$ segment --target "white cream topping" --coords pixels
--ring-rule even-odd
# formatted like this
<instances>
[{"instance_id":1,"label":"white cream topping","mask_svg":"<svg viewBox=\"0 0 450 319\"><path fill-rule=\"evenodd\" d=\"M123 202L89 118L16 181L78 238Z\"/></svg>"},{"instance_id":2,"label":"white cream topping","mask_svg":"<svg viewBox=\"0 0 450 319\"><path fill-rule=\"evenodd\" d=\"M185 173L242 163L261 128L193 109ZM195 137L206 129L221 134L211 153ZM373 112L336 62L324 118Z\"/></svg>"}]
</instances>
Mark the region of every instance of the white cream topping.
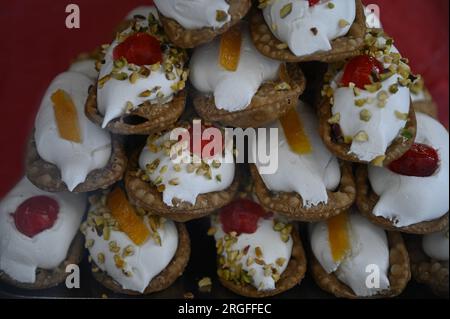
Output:
<instances>
[{"instance_id":1,"label":"white cream topping","mask_svg":"<svg viewBox=\"0 0 450 319\"><path fill-rule=\"evenodd\" d=\"M388 276L389 260L389 250L387 238L385 231L372 224L366 219L357 214L349 214L349 230L351 250L345 258L340 262L334 261L331 252L327 222L322 222L314 224L310 227L310 235L312 250L317 259L327 273L335 273L338 279L350 287L358 297L368 297L373 296L390 287ZM373 270L371 266L375 266L379 272L380 278L378 288L370 288L366 283Z\"/></svg>"},{"instance_id":2,"label":"white cream topping","mask_svg":"<svg viewBox=\"0 0 450 319\"><path fill-rule=\"evenodd\" d=\"M354 0L322 1L315 5L310 7L307 0L294 1L288 0L277 0L266 6L263 10L264 17L267 24L277 38L288 45L291 51L297 56L302 56L311 54L322 51L328 51L332 49L330 41L346 35L354 21L356 16L356 5ZM286 6L292 5L292 9L291 13L284 17L281 14ZM347 23L341 26L339 21L346 21ZM331 2L335 7L329 8Z\"/></svg>"},{"instance_id":3,"label":"white cream topping","mask_svg":"<svg viewBox=\"0 0 450 319\"><path fill-rule=\"evenodd\" d=\"M163 65L168 56L164 55L163 60L159 69L152 69L151 74L146 78L140 78L133 84L128 80L121 81L113 78L107 81L102 87L98 86L97 92L98 100L98 108L101 114L105 116L102 126L104 128L113 120L123 115L128 111L127 104L131 103L136 108L145 102L149 102L153 104L161 102L167 103L171 101L175 93L172 87L180 81L180 76L177 72L173 72L174 76L174 80L167 80ZM114 49L120 44L116 39L108 49L104 58L105 62L100 71L99 80L110 74L114 68ZM128 77L134 72L127 67L123 67L120 72L125 73ZM142 27L148 27L148 20L138 20L138 24ZM150 90L151 92L150 96L142 97L139 95ZM129 28L122 33L124 34L130 34L134 32ZM158 94L163 97L158 99ZM151 68L150 64L145 67Z\"/></svg>"},{"instance_id":4,"label":"white cream topping","mask_svg":"<svg viewBox=\"0 0 450 319\"><path fill-rule=\"evenodd\" d=\"M205 27L214 28L219 28L230 21L232 17L228 14L230 7L226 0L155 0L154 2L159 11L166 17L173 19L186 29L192 30L193 29L200 29ZM217 18L218 11L222 11L228 15L222 20L218 22Z\"/></svg>"},{"instance_id":5,"label":"white cream topping","mask_svg":"<svg viewBox=\"0 0 450 319\"><path fill-rule=\"evenodd\" d=\"M76 62L71 65L68 71L73 72L77 72L82 74L86 76L93 81L95 81L98 77L98 72L96 69L96 60L92 59L88 59L84 60L81 60Z\"/></svg>"},{"instance_id":6,"label":"white cream topping","mask_svg":"<svg viewBox=\"0 0 450 319\"><path fill-rule=\"evenodd\" d=\"M171 157L164 154L164 147L156 153L153 152L146 146L141 153L139 161L140 168L145 171L147 166L158 160L160 161L158 168L152 172L147 171L150 181L154 182L158 180L166 187L163 193L163 200L166 205L174 207L174 198L195 205L198 195L225 190L231 185L234 179L235 170L234 157L231 151L225 148L224 154L218 154L203 161L207 164L211 166L211 180L203 175L196 174L196 172L189 173L187 160L182 158L172 160ZM170 132L160 137L154 144L158 146L164 145L165 142L170 141ZM214 162L221 163L219 168L212 167Z\"/></svg>"},{"instance_id":7,"label":"white cream topping","mask_svg":"<svg viewBox=\"0 0 450 319\"><path fill-rule=\"evenodd\" d=\"M440 261L449 262L449 233L447 229L446 231L427 235L424 236L422 244L424 252L431 258Z\"/></svg>"},{"instance_id":8,"label":"white cream topping","mask_svg":"<svg viewBox=\"0 0 450 319\"><path fill-rule=\"evenodd\" d=\"M278 141L279 163L277 172L274 174L260 174L265 184L271 191L280 192L296 192L302 197L305 207L309 208L324 203L325 205L328 201L327 190L332 190L336 189L340 182L341 174L338 160L325 147L318 133L318 126L317 119L311 107L299 101L297 110L304 127L305 133L309 139L313 149L311 154L300 155L292 151L284 133L281 123L278 121L267 126L267 128L278 128ZM259 168L262 164L256 160L256 166ZM271 141L267 140L267 148Z\"/></svg>"},{"instance_id":9,"label":"white cream topping","mask_svg":"<svg viewBox=\"0 0 450 319\"><path fill-rule=\"evenodd\" d=\"M93 245L89 249L90 255L98 268L105 272L112 278L121 285L123 289L135 291L142 293L144 292L152 280L166 268L172 260L178 248L178 232L175 223L169 220L164 220L162 227L158 229L158 233L161 239L161 246L150 237L143 245L137 246L124 232L111 230L110 238L107 242L103 236L99 236L94 228L88 227L86 230L86 242L92 241ZM120 249L119 255L125 262L123 269L118 268L114 257L116 253L110 251L110 242L115 242ZM125 257L123 252L131 246L133 253L129 256ZM150 231L152 231L146 216L143 220ZM104 256L104 261L99 259L99 255Z\"/></svg>"},{"instance_id":10,"label":"white cream topping","mask_svg":"<svg viewBox=\"0 0 450 319\"><path fill-rule=\"evenodd\" d=\"M88 174L94 170L104 168L110 159L112 147L110 134L104 131L91 122L85 115L84 109L88 94L89 87L93 84L93 80L80 73L72 72L66 72L57 76L50 85L41 103L40 109L35 122L35 137L37 150L41 158L57 166L61 172L62 179L68 187L69 191L73 191L79 184L84 182ZM58 90L63 90L70 95L77 110L78 121L80 129L82 142L80 143L71 142L60 137L55 118L54 107L51 97Z\"/></svg>"},{"instance_id":11,"label":"white cream topping","mask_svg":"<svg viewBox=\"0 0 450 319\"><path fill-rule=\"evenodd\" d=\"M276 283L271 275L265 275L264 266L254 262L249 267L247 262L249 258L254 260L258 258L255 251L258 246L261 249L263 256L262 258L266 265L270 265L277 270L277 274L281 275L286 269L291 258L293 243L292 236L287 242L283 242L280 232L274 230L274 217L267 219L260 218L256 232L252 234L242 234L237 237L237 242L231 246L231 251L242 251L249 247L248 252L239 262L242 266L243 270L252 274L253 280L251 284L260 291L268 291L276 289ZM216 227L217 231L214 236L216 241L223 240L226 235L220 222L219 217L213 217L212 220L213 227ZM285 261L281 267L277 262L280 258ZM222 256L227 258L228 254L225 249Z\"/></svg>"},{"instance_id":12,"label":"white cream topping","mask_svg":"<svg viewBox=\"0 0 450 319\"><path fill-rule=\"evenodd\" d=\"M372 93L366 90L360 90L360 94L356 96L352 87L339 87L344 71L340 71L336 76L331 85L334 90L334 103L332 109L332 115L340 114L340 126L344 136L354 137L349 153L357 156L359 160L369 162L380 156L384 156L387 149L405 126L407 121L401 117L408 114L410 109L410 92L408 88L398 85L398 91L394 94L390 93L390 89L391 85L397 85L401 76L396 73L389 78L381 82L382 87L379 91ZM384 107L379 107L379 103L378 94L383 91L389 94ZM359 141L355 138L360 132L365 132L368 137L368 141ZM360 118L362 110L368 111L370 115L370 120L365 121ZM356 106L355 101L368 99L362 107ZM389 67L390 63L384 63L385 68ZM384 45L384 39L378 40ZM393 46L392 52L398 52ZM382 57L379 61L383 62ZM402 114L399 118L398 114Z\"/></svg>"},{"instance_id":13,"label":"white cream topping","mask_svg":"<svg viewBox=\"0 0 450 319\"><path fill-rule=\"evenodd\" d=\"M191 72L190 77L190 81L197 90L205 94L214 94L216 108L232 112L243 110L248 107L259 88L263 82L277 79L279 69L281 62L270 59L260 54L253 45L246 23L242 23L242 43L240 60L238 68L234 73L226 70L219 64L220 38L195 49L190 65Z\"/></svg>"},{"instance_id":14,"label":"white cream topping","mask_svg":"<svg viewBox=\"0 0 450 319\"><path fill-rule=\"evenodd\" d=\"M86 195L65 193L56 194L45 192L35 187L27 178L23 178L0 203L0 269L13 279L21 283L33 284L36 280L36 272L37 268L49 270L55 269L66 259L70 246L78 231L86 206ZM18 231L12 215L23 202L35 196L47 196L57 201L59 205L59 213L56 221L52 228L45 230L34 237L30 238Z\"/></svg>"},{"instance_id":15,"label":"white cream topping","mask_svg":"<svg viewBox=\"0 0 450 319\"><path fill-rule=\"evenodd\" d=\"M135 16L141 16L147 18L148 18L150 14L153 14L155 18L158 18L158 11L157 11L155 6L140 6L136 8L129 12L125 19L126 20L130 20L134 19Z\"/></svg>"},{"instance_id":16,"label":"white cream topping","mask_svg":"<svg viewBox=\"0 0 450 319\"><path fill-rule=\"evenodd\" d=\"M432 176L428 177L402 176L386 168L373 167L369 167L369 180L374 191L380 198L373 211L374 216L380 216L395 221L397 227L403 227L422 222L434 220L443 216L449 211L449 182L448 178L449 174L449 135L447 131L439 122L428 116L421 113L417 113L417 132L416 143L421 143L433 147L438 153L440 159L439 168Z\"/></svg>"}]
</instances>

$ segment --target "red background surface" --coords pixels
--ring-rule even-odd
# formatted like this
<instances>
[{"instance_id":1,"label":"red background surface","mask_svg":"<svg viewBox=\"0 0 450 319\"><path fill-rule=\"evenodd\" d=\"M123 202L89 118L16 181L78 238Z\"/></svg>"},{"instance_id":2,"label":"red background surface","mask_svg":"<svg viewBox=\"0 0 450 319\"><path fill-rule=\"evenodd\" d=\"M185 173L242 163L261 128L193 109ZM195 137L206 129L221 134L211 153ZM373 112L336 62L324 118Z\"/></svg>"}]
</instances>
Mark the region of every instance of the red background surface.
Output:
<instances>
[{"instance_id":1,"label":"red background surface","mask_svg":"<svg viewBox=\"0 0 450 319\"><path fill-rule=\"evenodd\" d=\"M113 1L109 0L1 0L0 5L0 59L1 63L0 96L0 152L1 156L0 175L0 199L23 175L23 160L26 141L30 134L36 112L42 96L51 80L59 73L67 69L71 60L81 52L88 51L101 44L110 42L113 29L129 11L138 5L149 4L148 0ZM409 58L415 72L422 74L426 78L427 84L440 107L441 120L448 128L448 117L449 95L448 87L449 25L449 0L364 0L366 4L373 3L381 6L381 17L385 30L395 38L397 46L403 54ZM81 29L65 29L65 7L71 3L79 4L81 12Z\"/></svg>"}]
</instances>

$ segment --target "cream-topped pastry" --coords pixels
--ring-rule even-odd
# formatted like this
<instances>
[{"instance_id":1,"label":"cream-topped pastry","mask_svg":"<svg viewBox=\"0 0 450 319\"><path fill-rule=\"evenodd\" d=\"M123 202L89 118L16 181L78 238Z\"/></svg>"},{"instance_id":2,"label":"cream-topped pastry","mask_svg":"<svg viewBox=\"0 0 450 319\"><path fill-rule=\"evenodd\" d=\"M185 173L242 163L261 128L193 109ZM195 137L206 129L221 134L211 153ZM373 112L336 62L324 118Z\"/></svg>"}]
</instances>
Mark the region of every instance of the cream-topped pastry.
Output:
<instances>
[{"instance_id":1,"label":"cream-topped pastry","mask_svg":"<svg viewBox=\"0 0 450 319\"><path fill-rule=\"evenodd\" d=\"M159 11L166 17L173 19L186 29L192 30L193 29L200 29L206 27L217 29L221 27L230 21L231 17L229 13L230 6L227 1L223 0L155 0L154 2Z\"/></svg>"},{"instance_id":2,"label":"cream-topped pastry","mask_svg":"<svg viewBox=\"0 0 450 319\"><path fill-rule=\"evenodd\" d=\"M97 80L99 74L96 68L96 60L94 59L84 59L86 60L81 60L76 62L71 65L68 71L81 73L89 78L93 81Z\"/></svg>"},{"instance_id":3,"label":"cream-topped pastry","mask_svg":"<svg viewBox=\"0 0 450 319\"><path fill-rule=\"evenodd\" d=\"M127 203L125 209L122 203L118 204L123 211L111 212L107 197L102 198L92 198L90 211L87 220L81 228L86 238L86 246L95 265L102 271L119 283L123 289L144 293L150 282L166 268L174 257L178 247L178 231L174 222L145 213L141 218L135 215L138 211L133 208L129 211ZM115 218L116 214L124 214L123 210L128 214L133 214L136 221L130 222L130 216L123 216L124 221ZM105 221L99 225L99 220Z\"/></svg>"},{"instance_id":4,"label":"cream-topped pastry","mask_svg":"<svg viewBox=\"0 0 450 319\"><path fill-rule=\"evenodd\" d=\"M380 197L376 205L373 210L373 214L394 221L397 227L403 227L426 221L431 221L439 218L446 214L449 210L449 199L448 195L449 189L449 135L447 131L439 122L425 114L417 113L417 131L416 144L422 144L432 148L438 153L438 167L432 175L428 176L408 176L397 173L389 168L369 167L369 180L374 192ZM418 168L420 163L416 162Z\"/></svg>"},{"instance_id":5,"label":"cream-topped pastry","mask_svg":"<svg viewBox=\"0 0 450 319\"><path fill-rule=\"evenodd\" d=\"M137 16L141 17L148 18L150 14L153 14L155 18L158 18L158 11L157 11L155 6L140 6L138 7L137 7L128 13L125 19L126 20L131 20L135 18Z\"/></svg>"},{"instance_id":6,"label":"cream-topped pastry","mask_svg":"<svg viewBox=\"0 0 450 319\"><path fill-rule=\"evenodd\" d=\"M66 72L57 76L50 85L41 103L40 109L35 122L35 131L34 135L38 153L43 160L56 165L60 169L62 181L67 185L69 191L73 191L79 184L84 182L91 171L105 167L110 159L112 148L110 134L104 131L87 119L84 112L84 108L88 94L89 87L93 84L93 80L78 72ZM72 114L74 125L78 127L80 140L76 141L65 138L61 134L61 130L73 133L73 129L67 127L68 114ZM68 112L58 118L56 108L61 107L67 107L66 102L61 103L61 95L65 95L64 99L69 99L73 102L74 110L61 112Z\"/></svg>"},{"instance_id":7,"label":"cream-topped pastry","mask_svg":"<svg viewBox=\"0 0 450 319\"><path fill-rule=\"evenodd\" d=\"M334 273L340 281L349 286L358 297L370 297L378 294L384 290L389 289L390 285L388 277L389 259L389 250L387 236L385 231L369 222L368 220L356 214L350 214L336 217L328 221L310 225L310 237L312 250L316 258L326 272L330 274ZM374 283L374 288L367 286L367 280L373 269L377 269L379 276L379 283ZM342 238L346 238L348 246L343 249L337 242L342 242Z\"/></svg>"},{"instance_id":8,"label":"cream-topped pastry","mask_svg":"<svg viewBox=\"0 0 450 319\"><path fill-rule=\"evenodd\" d=\"M252 285L259 291L275 290L277 281L286 269L291 258L293 246L293 240L291 234L293 226L284 219L272 214L267 214L254 218L244 218L242 214L258 214L260 209L264 213L260 206L247 200L240 200L227 207L217 216L213 216L211 233L214 233L219 261L219 276L226 280L239 280L243 278L245 283ZM234 228L238 226L246 228L239 233ZM235 205L237 210L244 210L235 216ZM238 222L238 218L243 218L242 222Z\"/></svg>"},{"instance_id":9,"label":"cream-topped pastry","mask_svg":"<svg viewBox=\"0 0 450 319\"><path fill-rule=\"evenodd\" d=\"M377 38L368 33L366 40L370 45L371 55L364 55L354 58L348 62L344 70L338 73L331 82L332 96L332 116L330 123L339 124L343 136L346 143L351 143L349 153L355 155L360 161L368 162L385 157L387 149L396 138L400 136L407 122L410 109L410 92L408 86L412 83L409 79L410 69L396 49L392 44L392 40L382 35ZM367 72L368 67L377 71L379 78L371 83L365 82L362 74L358 79L358 73ZM370 71L365 75L368 79L373 76Z\"/></svg>"},{"instance_id":10,"label":"cream-topped pastry","mask_svg":"<svg viewBox=\"0 0 450 319\"><path fill-rule=\"evenodd\" d=\"M435 260L440 261L447 262L448 264L449 258L449 232L447 229L446 231L427 235L423 237L422 245L423 249L427 256Z\"/></svg>"},{"instance_id":11,"label":"cream-topped pastry","mask_svg":"<svg viewBox=\"0 0 450 319\"><path fill-rule=\"evenodd\" d=\"M57 268L67 257L72 242L77 234L86 206L86 199L85 195L65 193L55 194L45 192L36 188L25 176L0 203L0 270L4 272L14 280L21 283L32 284L36 282L36 269L51 270ZM45 211L43 207L48 207L50 211Z\"/></svg>"},{"instance_id":12,"label":"cream-topped pastry","mask_svg":"<svg viewBox=\"0 0 450 319\"><path fill-rule=\"evenodd\" d=\"M137 108L145 103L155 104L160 103L164 104L170 102L176 93L185 88L184 84L187 79L187 72L184 68L186 58L185 51L174 48L171 44L167 43L157 17L151 14L148 19L135 18L133 26L120 33L116 39L106 50L103 64L100 70L99 80L97 90L97 102L100 113L104 115L103 128L107 126L111 121Z\"/></svg>"},{"instance_id":13,"label":"cream-topped pastry","mask_svg":"<svg viewBox=\"0 0 450 319\"><path fill-rule=\"evenodd\" d=\"M302 155L294 151L289 143L281 121L274 122L266 127L268 129L274 128L278 129L278 153L279 162L277 171L273 174L261 174L262 179L269 190L276 192L296 192L302 197L304 205L307 208L321 204L326 204L328 200L327 190L333 191L337 188L340 182L341 174L339 164L337 158L330 153L323 143L318 133L318 127L317 120L312 108L300 101L295 112L291 116L298 116L299 120L303 126L304 133L312 149ZM261 163L255 160L253 155L253 160L256 164L257 168L260 169ZM252 145L258 141L252 140ZM268 139L267 148L270 142Z\"/></svg>"},{"instance_id":14,"label":"cream-topped pastry","mask_svg":"<svg viewBox=\"0 0 450 319\"><path fill-rule=\"evenodd\" d=\"M225 190L231 185L234 179L235 172L234 155L227 147L224 152L215 154L212 157L204 158L201 164L194 163L189 159L185 157L180 157L175 160L169 155L173 143L170 143L171 131L159 137L150 137L148 143L142 151L139 160L139 166L146 174L151 182L161 189L163 201L167 206L174 207L176 200L186 202L195 205L198 195ZM188 151L185 155L189 157L191 156Z\"/></svg>"},{"instance_id":15,"label":"cream-topped pastry","mask_svg":"<svg viewBox=\"0 0 450 319\"><path fill-rule=\"evenodd\" d=\"M287 44L292 52L297 56L302 56L324 51L332 50L331 41L347 34L356 17L356 5L355 0L349 0L327 1L321 0L314 4L307 0L294 1L286 0L269 1L263 9L264 19L274 35L281 41Z\"/></svg>"},{"instance_id":16,"label":"cream-topped pastry","mask_svg":"<svg viewBox=\"0 0 450 319\"><path fill-rule=\"evenodd\" d=\"M252 42L246 23L241 23L242 41L239 62L236 71L230 71L224 68L219 62L219 58L221 43L220 37L209 43L195 49L190 65L190 80L195 89L205 94L213 94L215 99L215 104L216 108L230 112L240 111L248 107L262 83L268 81L277 79L281 62L270 59L264 56L257 51Z\"/></svg>"}]
</instances>

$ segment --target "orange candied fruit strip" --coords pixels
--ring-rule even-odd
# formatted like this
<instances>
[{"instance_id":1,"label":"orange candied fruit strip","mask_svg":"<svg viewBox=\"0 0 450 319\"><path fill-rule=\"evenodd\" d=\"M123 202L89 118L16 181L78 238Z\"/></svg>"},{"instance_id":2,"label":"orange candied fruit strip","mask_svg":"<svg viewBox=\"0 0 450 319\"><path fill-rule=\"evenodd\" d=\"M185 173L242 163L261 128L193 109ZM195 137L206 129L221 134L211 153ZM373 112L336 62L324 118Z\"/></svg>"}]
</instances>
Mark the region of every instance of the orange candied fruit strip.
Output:
<instances>
[{"instance_id":1,"label":"orange candied fruit strip","mask_svg":"<svg viewBox=\"0 0 450 319\"><path fill-rule=\"evenodd\" d=\"M128 236L135 244L139 246L145 243L150 236L150 232L148 228L145 224L142 218L138 216L133 206L129 202L124 191L120 187L116 187L108 196L107 201L107 206L111 212L112 215L119 225L119 229L128 235Z\"/></svg>"},{"instance_id":2,"label":"orange candied fruit strip","mask_svg":"<svg viewBox=\"0 0 450 319\"><path fill-rule=\"evenodd\" d=\"M339 262L343 260L348 253L350 249L350 240L349 235L348 222L349 222L347 213L343 213L339 215L332 218L327 221L328 227L328 233L330 246L332 255L334 262Z\"/></svg>"},{"instance_id":3,"label":"orange candied fruit strip","mask_svg":"<svg viewBox=\"0 0 450 319\"><path fill-rule=\"evenodd\" d=\"M294 152L300 155L304 155L312 153L313 149L309 139L305 132L304 127L296 108L293 108L280 118L284 133L291 148Z\"/></svg>"},{"instance_id":4,"label":"orange candied fruit strip","mask_svg":"<svg viewBox=\"0 0 450 319\"><path fill-rule=\"evenodd\" d=\"M240 59L242 43L242 37L241 30L239 25L233 27L221 36L220 50L219 55L219 63L225 70L233 72L238 69Z\"/></svg>"},{"instance_id":5,"label":"orange candied fruit strip","mask_svg":"<svg viewBox=\"0 0 450 319\"><path fill-rule=\"evenodd\" d=\"M53 93L51 97L53 104L54 113L57 126L60 137L66 140L77 143L82 143L80 128L78 118L77 110L71 97L66 91L60 89Z\"/></svg>"}]
</instances>

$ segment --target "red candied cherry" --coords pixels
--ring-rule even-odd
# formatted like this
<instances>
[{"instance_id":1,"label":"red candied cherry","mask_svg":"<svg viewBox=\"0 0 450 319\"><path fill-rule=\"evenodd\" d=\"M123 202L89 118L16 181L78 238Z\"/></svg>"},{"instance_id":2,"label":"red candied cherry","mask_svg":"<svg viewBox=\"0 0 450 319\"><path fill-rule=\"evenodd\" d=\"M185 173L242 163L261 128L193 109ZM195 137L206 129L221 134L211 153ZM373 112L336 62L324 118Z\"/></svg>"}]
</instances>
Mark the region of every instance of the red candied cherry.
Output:
<instances>
[{"instance_id":1,"label":"red candied cherry","mask_svg":"<svg viewBox=\"0 0 450 319\"><path fill-rule=\"evenodd\" d=\"M162 62L163 58L161 47L159 40L147 33L140 32L130 36L121 43L117 45L113 52L113 57L115 61L121 58L125 58L128 63L134 64L139 66L146 65L151 65Z\"/></svg>"},{"instance_id":2,"label":"red candied cherry","mask_svg":"<svg viewBox=\"0 0 450 319\"><path fill-rule=\"evenodd\" d=\"M412 148L408 151L399 159L393 162L389 165L389 169L394 172L398 174L407 176L426 177L432 176L438 168L439 164L439 157L437 151L433 148L429 146L422 144L417 143L413 144Z\"/></svg>"},{"instance_id":3,"label":"red candied cherry","mask_svg":"<svg viewBox=\"0 0 450 319\"><path fill-rule=\"evenodd\" d=\"M188 130L189 136L180 136L179 141L184 140L190 140L189 148L189 152L194 153L201 158L205 155L208 158L214 157L216 154L213 152L218 148L212 148L209 150L209 154L202 154L206 146L211 146L214 141L214 136L212 136L208 139L204 138L204 132L208 129L213 128L219 130L213 126L209 125L203 125L202 123L200 131L194 129L193 125L190 126ZM201 142L200 150L194 150L194 145L199 139ZM222 145L222 152L224 148L224 139L222 138L221 147ZM193 124L196 125L198 124Z\"/></svg>"},{"instance_id":4,"label":"red candied cherry","mask_svg":"<svg viewBox=\"0 0 450 319\"><path fill-rule=\"evenodd\" d=\"M309 4L310 7L314 6L320 2L320 0L308 0Z\"/></svg>"},{"instance_id":5,"label":"red candied cherry","mask_svg":"<svg viewBox=\"0 0 450 319\"><path fill-rule=\"evenodd\" d=\"M219 216L224 232L227 233L235 232L238 234L246 233L247 234L252 234L256 232L258 222L260 218L268 219L274 214L268 213L258 204L248 199L240 199L230 204L222 209Z\"/></svg>"},{"instance_id":6,"label":"red candied cherry","mask_svg":"<svg viewBox=\"0 0 450 319\"><path fill-rule=\"evenodd\" d=\"M354 58L349 61L346 65L342 79L342 86L348 87L350 83L354 83L357 87L361 89L365 89L365 85L371 85L373 77L378 78L379 74L383 72L384 68L383 64L375 58L367 55L362 55Z\"/></svg>"},{"instance_id":7,"label":"red candied cherry","mask_svg":"<svg viewBox=\"0 0 450 319\"><path fill-rule=\"evenodd\" d=\"M28 237L32 238L45 230L52 228L56 221L59 211L59 205L57 201L46 196L37 196L28 199L22 203L12 215L14 219L16 227L20 232Z\"/></svg>"}]
</instances>

